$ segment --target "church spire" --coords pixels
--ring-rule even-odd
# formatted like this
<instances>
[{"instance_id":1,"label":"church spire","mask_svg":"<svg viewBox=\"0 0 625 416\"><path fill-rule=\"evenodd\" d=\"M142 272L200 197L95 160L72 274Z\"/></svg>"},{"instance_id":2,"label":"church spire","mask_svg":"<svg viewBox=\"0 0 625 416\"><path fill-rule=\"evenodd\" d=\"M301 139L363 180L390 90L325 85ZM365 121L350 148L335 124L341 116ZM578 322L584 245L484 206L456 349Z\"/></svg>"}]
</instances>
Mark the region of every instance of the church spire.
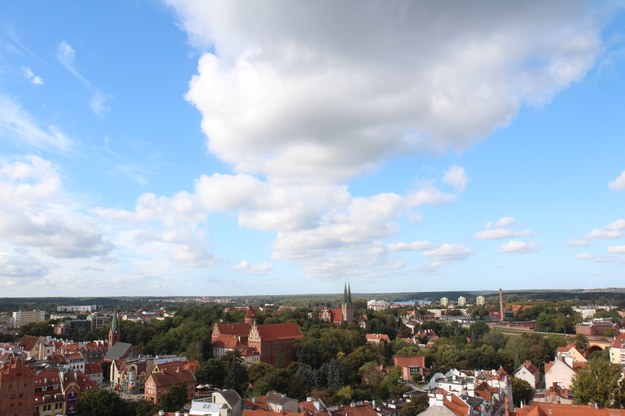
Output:
<instances>
[{"instance_id":1,"label":"church spire","mask_svg":"<svg viewBox=\"0 0 625 416\"><path fill-rule=\"evenodd\" d=\"M347 289L348 291L348 304L350 304L351 306L352 302L351 287L351 286L349 282L348 283Z\"/></svg>"},{"instance_id":2,"label":"church spire","mask_svg":"<svg viewBox=\"0 0 625 416\"><path fill-rule=\"evenodd\" d=\"M120 341L120 330L118 326L117 313L116 309L115 308L111 322L111 326L109 330L108 343L108 347L110 350L115 343Z\"/></svg>"}]
</instances>

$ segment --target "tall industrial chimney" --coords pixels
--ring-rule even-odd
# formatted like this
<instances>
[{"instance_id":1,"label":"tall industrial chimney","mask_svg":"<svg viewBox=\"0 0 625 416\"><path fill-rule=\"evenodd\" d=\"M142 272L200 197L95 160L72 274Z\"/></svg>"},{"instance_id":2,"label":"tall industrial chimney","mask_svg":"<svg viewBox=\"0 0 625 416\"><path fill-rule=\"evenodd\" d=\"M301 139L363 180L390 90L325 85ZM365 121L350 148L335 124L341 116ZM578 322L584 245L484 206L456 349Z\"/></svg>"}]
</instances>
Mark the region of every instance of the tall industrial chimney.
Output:
<instances>
[{"instance_id":1,"label":"tall industrial chimney","mask_svg":"<svg viewBox=\"0 0 625 416\"><path fill-rule=\"evenodd\" d=\"M504 315L503 296L503 292L501 288L500 289L499 293L500 309L500 320L503 321L504 321Z\"/></svg>"}]
</instances>

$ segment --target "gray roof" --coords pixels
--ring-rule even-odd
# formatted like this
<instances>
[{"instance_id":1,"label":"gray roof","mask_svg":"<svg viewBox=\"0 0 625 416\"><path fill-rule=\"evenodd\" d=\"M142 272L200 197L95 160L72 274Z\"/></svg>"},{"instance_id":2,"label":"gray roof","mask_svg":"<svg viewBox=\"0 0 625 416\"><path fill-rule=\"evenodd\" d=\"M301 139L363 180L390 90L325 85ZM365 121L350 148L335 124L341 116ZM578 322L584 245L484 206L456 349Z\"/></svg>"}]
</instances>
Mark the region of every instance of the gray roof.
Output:
<instances>
[{"instance_id":1,"label":"gray roof","mask_svg":"<svg viewBox=\"0 0 625 416\"><path fill-rule=\"evenodd\" d=\"M132 347L132 344L120 342L116 342L106 353L104 358L107 359L116 360L127 357L129 351Z\"/></svg>"}]
</instances>

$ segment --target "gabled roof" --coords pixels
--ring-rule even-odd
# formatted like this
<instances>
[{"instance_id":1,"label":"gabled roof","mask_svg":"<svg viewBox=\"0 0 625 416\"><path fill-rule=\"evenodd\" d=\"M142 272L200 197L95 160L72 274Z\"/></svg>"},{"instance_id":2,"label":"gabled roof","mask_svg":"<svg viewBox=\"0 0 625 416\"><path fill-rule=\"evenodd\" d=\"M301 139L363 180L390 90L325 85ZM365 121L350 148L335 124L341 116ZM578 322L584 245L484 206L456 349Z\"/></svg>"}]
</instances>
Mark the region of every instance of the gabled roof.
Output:
<instances>
[{"instance_id":1,"label":"gabled roof","mask_svg":"<svg viewBox=\"0 0 625 416\"><path fill-rule=\"evenodd\" d=\"M121 342L116 342L106 353L104 359L117 360L125 357L131 352L132 344Z\"/></svg>"},{"instance_id":2,"label":"gabled roof","mask_svg":"<svg viewBox=\"0 0 625 416\"><path fill-rule=\"evenodd\" d=\"M421 355L416 356L394 356L394 365L397 367L416 367L425 368L425 356Z\"/></svg>"},{"instance_id":3,"label":"gabled roof","mask_svg":"<svg viewBox=\"0 0 625 416\"><path fill-rule=\"evenodd\" d=\"M377 413L369 403L362 404L364 405L351 407L352 406L343 406L333 412L335 416L377 416Z\"/></svg>"},{"instance_id":4,"label":"gabled roof","mask_svg":"<svg viewBox=\"0 0 625 416\"><path fill-rule=\"evenodd\" d=\"M100 362L92 362L90 363L86 363L84 373L87 374L95 374L102 373L103 371L102 366Z\"/></svg>"},{"instance_id":5,"label":"gabled roof","mask_svg":"<svg viewBox=\"0 0 625 416\"><path fill-rule=\"evenodd\" d=\"M21 348L25 351L29 351L33 350L33 349L40 340L41 337L37 336L25 335L20 341L18 345Z\"/></svg>"},{"instance_id":6,"label":"gabled roof","mask_svg":"<svg viewBox=\"0 0 625 416\"><path fill-rule=\"evenodd\" d=\"M539 370L531 361L527 360L519 367L520 368L516 371L517 373L523 368L524 368L528 370L532 375L536 375L539 374Z\"/></svg>"},{"instance_id":7,"label":"gabled roof","mask_svg":"<svg viewBox=\"0 0 625 416\"><path fill-rule=\"evenodd\" d=\"M390 339L388 335L386 334L379 334L375 333L377 334L366 334L366 338L367 342L372 341L380 341L389 342L390 344Z\"/></svg>"},{"instance_id":8,"label":"gabled roof","mask_svg":"<svg viewBox=\"0 0 625 416\"><path fill-rule=\"evenodd\" d=\"M246 323L217 323L216 325L220 334L223 335L233 335L243 337L248 337L251 328L250 324Z\"/></svg>"},{"instance_id":9,"label":"gabled roof","mask_svg":"<svg viewBox=\"0 0 625 416\"><path fill-rule=\"evenodd\" d=\"M621 409L603 408L596 409L591 405L575 405L548 403L534 402L511 413L511 416L625 416L625 410Z\"/></svg>"},{"instance_id":10,"label":"gabled roof","mask_svg":"<svg viewBox=\"0 0 625 416\"><path fill-rule=\"evenodd\" d=\"M288 322L286 323L266 324L258 325L257 328L262 341L267 341L289 339L301 339L303 336L297 323L293 322Z\"/></svg>"},{"instance_id":11,"label":"gabled roof","mask_svg":"<svg viewBox=\"0 0 625 416\"><path fill-rule=\"evenodd\" d=\"M181 369L174 371L165 371L156 373L152 373L149 378L153 380L155 387L165 387L172 386L178 384L182 384L186 385L191 384L195 384L196 380L191 370L187 369Z\"/></svg>"},{"instance_id":12,"label":"gabled roof","mask_svg":"<svg viewBox=\"0 0 625 416\"><path fill-rule=\"evenodd\" d=\"M213 346L219 348L234 349L238 346L239 340L238 336L234 335L226 334L219 334L212 342Z\"/></svg>"}]
</instances>

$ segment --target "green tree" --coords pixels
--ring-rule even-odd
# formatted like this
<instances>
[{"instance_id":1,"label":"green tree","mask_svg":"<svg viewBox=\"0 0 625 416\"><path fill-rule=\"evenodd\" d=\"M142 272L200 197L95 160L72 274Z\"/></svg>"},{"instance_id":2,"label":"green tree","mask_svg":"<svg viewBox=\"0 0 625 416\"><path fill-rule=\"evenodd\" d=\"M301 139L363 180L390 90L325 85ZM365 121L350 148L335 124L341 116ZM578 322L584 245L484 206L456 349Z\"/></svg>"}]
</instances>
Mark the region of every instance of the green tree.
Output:
<instances>
[{"instance_id":1,"label":"green tree","mask_svg":"<svg viewBox=\"0 0 625 416\"><path fill-rule=\"evenodd\" d=\"M224 387L236 390L239 394L243 395L244 390L246 389L247 379L246 369L242 363L240 358L236 357L235 359L232 359L228 367L226 375L224 379Z\"/></svg>"},{"instance_id":2,"label":"green tree","mask_svg":"<svg viewBox=\"0 0 625 416\"><path fill-rule=\"evenodd\" d=\"M214 387L221 388L223 385L227 370L225 363L221 360L215 358L211 358L200 365L195 374L196 379L198 384L208 384Z\"/></svg>"},{"instance_id":3,"label":"green tree","mask_svg":"<svg viewBox=\"0 0 625 416\"><path fill-rule=\"evenodd\" d=\"M579 404L595 404L601 407L611 407L615 402L619 392L619 380L620 372L618 368L612 364L606 356L601 357L591 361L588 367L580 369L574 378L570 390L574 397L575 402Z\"/></svg>"},{"instance_id":4,"label":"green tree","mask_svg":"<svg viewBox=\"0 0 625 416\"><path fill-rule=\"evenodd\" d=\"M511 381L512 387L513 402L516 407L520 407L522 403L527 404L532 400L534 395L534 391L530 384L526 381L518 378L512 377Z\"/></svg>"},{"instance_id":5,"label":"green tree","mask_svg":"<svg viewBox=\"0 0 625 416\"><path fill-rule=\"evenodd\" d=\"M168 412L173 412L183 410L184 406L188 400L187 391L187 387L184 385L174 385L164 394L161 397L159 404L162 409Z\"/></svg>"},{"instance_id":6,"label":"green tree","mask_svg":"<svg viewBox=\"0 0 625 416\"><path fill-rule=\"evenodd\" d=\"M26 335L39 336L49 336L53 335L53 328L48 321L43 321L39 322L34 322L26 324L21 326L18 332L18 336L22 337L22 336Z\"/></svg>"},{"instance_id":7,"label":"green tree","mask_svg":"<svg viewBox=\"0 0 625 416\"><path fill-rule=\"evenodd\" d=\"M84 416L130 416L135 414L131 406L125 402L115 393L105 390L87 390L80 395L77 404L77 414Z\"/></svg>"},{"instance_id":8,"label":"green tree","mask_svg":"<svg viewBox=\"0 0 625 416\"><path fill-rule=\"evenodd\" d=\"M422 412L424 412L429 406L428 399L428 395L424 393L418 393L411 397L409 402L401 408L400 416L416 416Z\"/></svg>"}]
</instances>

